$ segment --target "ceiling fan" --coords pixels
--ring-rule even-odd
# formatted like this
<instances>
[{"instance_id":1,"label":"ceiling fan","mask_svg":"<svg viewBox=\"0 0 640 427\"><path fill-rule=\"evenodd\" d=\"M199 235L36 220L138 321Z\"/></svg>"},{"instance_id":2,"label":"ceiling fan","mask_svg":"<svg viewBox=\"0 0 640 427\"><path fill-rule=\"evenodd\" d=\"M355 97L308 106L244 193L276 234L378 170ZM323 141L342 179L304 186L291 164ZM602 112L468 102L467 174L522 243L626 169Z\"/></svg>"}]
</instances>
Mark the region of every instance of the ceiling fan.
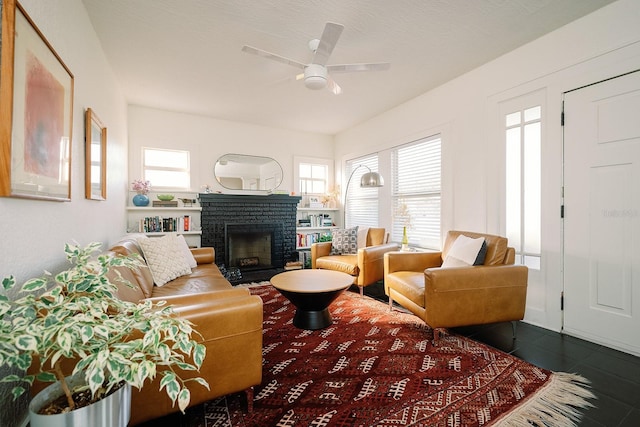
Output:
<instances>
[{"instance_id":1,"label":"ceiling fan","mask_svg":"<svg viewBox=\"0 0 640 427\"><path fill-rule=\"evenodd\" d=\"M311 63L307 64L247 45L243 46L242 51L264 57L279 62L290 65L303 70L303 73L296 76L296 80L304 79L304 83L307 88L316 90L326 88L330 90L335 94L339 94L343 91L338 84L332 79L330 73L370 71L379 71L389 69L390 63L371 63L327 65L328 60L345 26L340 24L328 22L325 26L324 30L320 39L314 39L310 41L308 45L310 50L314 53Z\"/></svg>"}]
</instances>

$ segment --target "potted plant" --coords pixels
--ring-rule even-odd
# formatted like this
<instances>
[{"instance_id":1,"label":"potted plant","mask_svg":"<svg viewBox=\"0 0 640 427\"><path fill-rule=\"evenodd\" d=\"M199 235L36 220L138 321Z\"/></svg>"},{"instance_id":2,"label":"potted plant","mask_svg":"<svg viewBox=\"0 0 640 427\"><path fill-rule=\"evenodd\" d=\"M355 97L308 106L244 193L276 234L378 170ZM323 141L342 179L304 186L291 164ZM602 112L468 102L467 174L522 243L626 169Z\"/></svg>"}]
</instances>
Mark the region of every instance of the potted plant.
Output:
<instances>
[{"instance_id":1,"label":"potted plant","mask_svg":"<svg viewBox=\"0 0 640 427\"><path fill-rule=\"evenodd\" d=\"M74 415L77 404L74 397L84 394L90 396L91 407L108 400L111 393L120 388L130 391L131 386L139 388L148 380L160 375L160 388L165 390L170 399L184 412L190 400L190 393L185 383L192 380L208 388L207 382L201 378L183 379L177 370L199 370L205 356L205 347L191 338L196 332L188 321L173 315L173 309L162 302L153 305L150 301L135 303L123 301L117 297L115 280L123 280L114 267L139 268L142 264L139 257L110 256L106 254L94 255L100 249L100 243L93 243L83 248L75 245L65 245L65 254L72 267L55 275L48 274L27 281L19 288L13 275L2 280L4 292L0 294L0 364L26 371L24 375L9 375L0 382L18 382L12 391L15 398L23 394L34 380L55 382L64 393L66 408L62 410ZM74 378L65 378L62 367L64 363L74 363L73 372ZM76 389L68 385L77 383L78 376L87 383ZM65 425L47 417L46 425ZM126 407L124 416L116 415L127 424L129 411ZM39 400L37 395L30 406L30 411L38 411L32 404ZM31 426L39 419L40 415L32 415ZM12 298L7 297L7 291L13 290ZM96 425L91 422L74 425Z\"/></svg>"}]
</instances>

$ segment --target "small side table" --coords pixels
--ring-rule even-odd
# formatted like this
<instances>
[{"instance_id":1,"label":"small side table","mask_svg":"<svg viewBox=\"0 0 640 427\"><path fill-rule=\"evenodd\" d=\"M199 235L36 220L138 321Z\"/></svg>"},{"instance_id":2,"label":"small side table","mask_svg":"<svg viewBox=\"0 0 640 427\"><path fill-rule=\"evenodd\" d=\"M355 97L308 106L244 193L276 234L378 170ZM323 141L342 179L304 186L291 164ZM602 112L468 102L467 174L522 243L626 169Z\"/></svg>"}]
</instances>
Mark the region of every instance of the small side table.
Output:
<instances>
[{"instance_id":1,"label":"small side table","mask_svg":"<svg viewBox=\"0 0 640 427\"><path fill-rule=\"evenodd\" d=\"M328 307L341 293L353 284L353 277L348 274L336 271L316 269L303 269L281 273L271 278L271 284L296 307L293 323L297 328L313 330L326 328L333 323Z\"/></svg>"}]
</instances>

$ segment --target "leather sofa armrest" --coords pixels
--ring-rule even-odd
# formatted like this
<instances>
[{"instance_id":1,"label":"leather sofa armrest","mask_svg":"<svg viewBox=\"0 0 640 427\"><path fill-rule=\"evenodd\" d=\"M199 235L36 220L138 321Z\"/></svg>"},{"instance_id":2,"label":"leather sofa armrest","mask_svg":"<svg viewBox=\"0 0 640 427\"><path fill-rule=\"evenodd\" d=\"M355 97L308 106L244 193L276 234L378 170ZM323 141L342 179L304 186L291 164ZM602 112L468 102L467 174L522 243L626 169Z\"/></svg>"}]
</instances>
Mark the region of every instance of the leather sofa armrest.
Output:
<instances>
[{"instance_id":1,"label":"leather sofa armrest","mask_svg":"<svg viewBox=\"0 0 640 427\"><path fill-rule=\"evenodd\" d=\"M215 259L215 251L213 247L203 247L199 248L192 248L190 249L198 265L199 264L210 264L214 263Z\"/></svg>"},{"instance_id":2,"label":"leather sofa armrest","mask_svg":"<svg viewBox=\"0 0 640 427\"><path fill-rule=\"evenodd\" d=\"M442 263L441 252L389 252L385 254L385 275L399 271L407 271L422 272L428 268L439 267Z\"/></svg>"},{"instance_id":3,"label":"leather sofa armrest","mask_svg":"<svg viewBox=\"0 0 640 427\"><path fill-rule=\"evenodd\" d=\"M311 254L312 268L316 268L316 262L317 258L330 255L332 246L331 242L318 242L311 245Z\"/></svg>"},{"instance_id":4,"label":"leather sofa armrest","mask_svg":"<svg viewBox=\"0 0 640 427\"><path fill-rule=\"evenodd\" d=\"M240 288L224 291L219 291L169 297L149 298L154 302L165 300L173 307L175 314L193 323L193 327L202 337L206 341L262 329L263 313L263 305L260 297L251 295L246 288Z\"/></svg>"},{"instance_id":5,"label":"leather sofa armrest","mask_svg":"<svg viewBox=\"0 0 640 427\"><path fill-rule=\"evenodd\" d=\"M189 294L182 294L167 296L149 298L145 299L156 303L164 300L169 304L175 306L183 306L203 304L213 300L235 297L246 296L250 295L249 289L244 287L238 287L229 289Z\"/></svg>"}]
</instances>

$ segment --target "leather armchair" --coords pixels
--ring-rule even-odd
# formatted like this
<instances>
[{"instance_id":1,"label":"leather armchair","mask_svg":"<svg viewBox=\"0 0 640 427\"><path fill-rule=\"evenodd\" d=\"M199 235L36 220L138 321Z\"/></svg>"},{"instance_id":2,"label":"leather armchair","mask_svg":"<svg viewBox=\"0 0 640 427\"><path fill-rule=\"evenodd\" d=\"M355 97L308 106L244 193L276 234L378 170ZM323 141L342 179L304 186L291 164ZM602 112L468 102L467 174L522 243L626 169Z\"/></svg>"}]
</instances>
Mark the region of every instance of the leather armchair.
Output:
<instances>
[{"instance_id":1,"label":"leather armchair","mask_svg":"<svg viewBox=\"0 0 640 427\"><path fill-rule=\"evenodd\" d=\"M515 250L507 246L507 239L499 236L469 232L449 231L446 238L442 252L393 252L385 254L384 264L385 284L385 292L389 297L390 309L395 301L423 320L434 330L434 343L438 337L439 329L463 326L521 320L524 316L526 301L528 270L527 266L515 265ZM460 234L473 238L484 237L488 245L484 265L447 268L440 268L452 244Z\"/></svg>"},{"instance_id":2,"label":"leather armchair","mask_svg":"<svg viewBox=\"0 0 640 427\"><path fill-rule=\"evenodd\" d=\"M369 228L364 230L367 236L363 239L364 247L359 247L357 254L347 255L331 255L331 242L320 242L312 244L311 249L311 258L312 268L325 269L343 272L351 275L354 279L353 283L359 287L360 293L362 296L364 287L384 279L384 254L398 249L398 245L394 243L387 243L388 236L384 228Z\"/></svg>"}]
</instances>

